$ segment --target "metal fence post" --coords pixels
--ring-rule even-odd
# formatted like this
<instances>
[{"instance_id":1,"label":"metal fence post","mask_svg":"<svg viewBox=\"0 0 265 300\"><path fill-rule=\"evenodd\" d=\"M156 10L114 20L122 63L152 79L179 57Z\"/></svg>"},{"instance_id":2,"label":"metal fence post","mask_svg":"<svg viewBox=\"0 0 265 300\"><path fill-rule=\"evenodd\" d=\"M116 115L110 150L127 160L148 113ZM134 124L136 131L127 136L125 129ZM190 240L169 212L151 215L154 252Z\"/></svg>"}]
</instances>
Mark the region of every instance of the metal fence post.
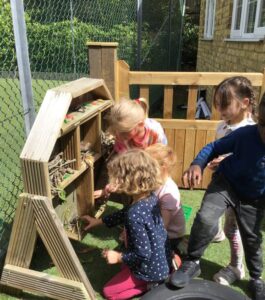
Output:
<instances>
[{"instance_id":1,"label":"metal fence post","mask_svg":"<svg viewBox=\"0 0 265 300\"><path fill-rule=\"evenodd\" d=\"M25 116L24 118L26 135L28 135L33 124L35 117L35 110L33 102L32 83L31 78L31 74L29 62L28 46L26 32L26 26L25 22L24 13L23 1L19 0L11 0L11 4L12 16L14 32L16 52L18 67L20 85L23 105Z\"/></svg>"}]
</instances>

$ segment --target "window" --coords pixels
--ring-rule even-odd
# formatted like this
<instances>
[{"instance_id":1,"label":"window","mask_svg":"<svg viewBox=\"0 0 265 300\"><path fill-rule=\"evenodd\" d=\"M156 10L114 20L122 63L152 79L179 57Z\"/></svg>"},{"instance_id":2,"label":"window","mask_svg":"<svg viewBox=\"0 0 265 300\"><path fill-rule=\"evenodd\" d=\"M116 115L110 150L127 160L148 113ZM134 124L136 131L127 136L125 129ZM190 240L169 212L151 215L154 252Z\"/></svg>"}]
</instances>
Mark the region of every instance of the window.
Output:
<instances>
[{"instance_id":1,"label":"window","mask_svg":"<svg viewBox=\"0 0 265 300\"><path fill-rule=\"evenodd\" d=\"M204 38L211 39L213 38L214 27L215 13L216 0L206 0L206 4L205 19L204 34Z\"/></svg>"},{"instance_id":2,"label":"window","mask_svg":"<svg viewBox=\"0 0 265 300\"><path fill-rule=\"evenodd\" d=\"M232 26L231 31L231 38L242 38L247 39L260 38L264 38L265 34L265 0L234 0L233 3Z\"/></svg>"}]
</instances>

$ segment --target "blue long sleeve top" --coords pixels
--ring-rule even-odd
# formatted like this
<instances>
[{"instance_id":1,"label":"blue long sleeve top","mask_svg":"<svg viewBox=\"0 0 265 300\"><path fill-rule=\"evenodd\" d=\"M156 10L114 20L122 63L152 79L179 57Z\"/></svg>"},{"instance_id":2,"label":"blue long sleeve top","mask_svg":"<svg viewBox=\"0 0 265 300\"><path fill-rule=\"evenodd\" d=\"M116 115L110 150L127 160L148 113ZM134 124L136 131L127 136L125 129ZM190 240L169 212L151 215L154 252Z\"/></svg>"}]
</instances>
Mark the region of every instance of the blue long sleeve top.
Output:
<instances>
[{"instance_id":1,"label":"blue long sleeve top","mask_svg":"<svg viewBox=\"0 0 265 300\"><path fill-rule=\"evenodd\" d=\"M165 229L158 204L158 199L156 195L152 193L148 198L140 200L130 206L103 218L103 223L110 227L121 224L124 224L128 240L128 246L126 251L122 255L123 262L128 265L131 270L137 278L150 282L163 280L167 278L169 273L170 255L167 238L167 233Z\"/></svg>"},{"instance_id":2,"label":"blue long sleeve top","mask_svg":"<svg viewBox=\"0 0 265 300\"><path fill-rule=\"evenodd\" d=\"M205 146L199 153L192 163L192 165L199 165L203 170L212 159L226 153L233 153L224 159L220 164L216 172L220 172L224 175L231 185L236 193L237 194L244 199L252 199L265 198L265 145L262 141L257 125L250 125L238 129L228 135Z\"/></svg>"}]
</instances>

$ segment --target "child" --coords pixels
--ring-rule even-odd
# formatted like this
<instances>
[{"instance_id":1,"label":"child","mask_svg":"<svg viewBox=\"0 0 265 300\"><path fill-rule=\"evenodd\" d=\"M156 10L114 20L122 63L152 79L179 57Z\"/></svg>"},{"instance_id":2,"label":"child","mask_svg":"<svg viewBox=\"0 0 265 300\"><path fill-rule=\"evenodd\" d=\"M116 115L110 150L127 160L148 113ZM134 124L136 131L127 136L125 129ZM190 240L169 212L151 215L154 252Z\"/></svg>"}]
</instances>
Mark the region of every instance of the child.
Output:
<instances>
[{"instance_id":1,"label":"child","mask_svg":"<svg viewBox=\"0 0 265 300\"><path fill-rule=\"evenodd\" d=\"M255 111L256 105L254 92L250 81L244 77L238 76L226 79L219 84L216 88L214 96L214 106L220 113L221 117L223 120L218 126L216 134L216 140L243 126L255 124L251 116ZM221 217L219 220L219 230L213 241L218 242L223 240L226 236L229 240L231 252L231 257L230 264L226 267L222 268L219 272L214 275L213 280L219 283L226 285L232 284L235 280L245 278L245 272L243 262L243 247L234 212L232 208L228 208L225 213L225 218L224 231L222 230L221 221ZM215 159L208 164L208 167L215 170L221 160L225 158L228 154Z\"/></svg>"},{"instance_id":2,"label":"child","mask_svg":"<svg viewBox=\"0 0 265 300\"><path fill-rule=\"evenodd\" d=\"M182 266L173 274L170 279L172 284L179 287L183 287L189 283L190 279L199 275L201 271L199 261L205 250L217 232L218 228L218 221L220 217L228 207L232 207L235 213L244 248L246 262L250 276L249 287L253 300L265 300L265 284L261 277L263 268L262 259L262 239L261 226L264 215L265 201L265 96L264 94L259 107L258 125L252 125L243 127L236 130L228 135L205 146L199 153L183 176L183 182L185 186L193 187L201 181L203 170L211 160L221 155L228 153L233 153L221 161L205 193L200 209L197 214L192 227L188 247L188 255L186 260L182 262Z\"/></svg>"},{"instance_id":3,"label":"child","mask_svg":"<svg viewBox=\"0 0 265 300\"><path fill-rule=\"evenodd\" d=\"M116 153L121 153L133 148L145 149L148 146L157 143L167 144L167 139L164 133L162 126L158 122L153 119L147 118L148 108L147 104L144 98L140 98L135 100L130 100L124 99L114 105L111 110L110 115L108 118L109 124L109 130L115 138L115 142L114 149Z\"/></svg>"},{"instance_id":4,"label":"child","mask_svg":"<svg viewBox=\"0 0 265 300\"><path fill-rule=\"evenodd\" d=\"M133 200L131 205L102 219L96 219L89 216L84 216L80 218L87 223L86 230L98 225L104 224L110 227L121 224L124 224L126 232L127 249L122 253L112 250L104 250L103 255L109 264L123 263L122 270L111 279L105 286L103 290L106 299L127 299L147 291L148 284L158 283L166 279L169 273L170 257L170 253L168 245L167 235L158 205L158 199L154 192L161 184L159 167L157 162L148 154L142 150L134 149L126 152L115 157L108 165L110 184L117 192L123 192L132 196Z\"/></svg>"},{"instance_id":5,"label":"child","mask_svg":"<svg viewBox=\"0 0 265 300\"><path fill-rule=\"evenodd\" d=\"M185 234L185 220L183 210L181 206L179 189L175 183L170 176L173 167L176 163L176 156L173 151L170 147L159 143L146 147L146 152L150 154L154 158L157 160L160 166L161 177L164 184L156 191L156 193L159 199L159 204L161 213L164 223L165 227L167 231L170 243L171 250L180 255L182 254L181 243L183 242L183 238Z\"/></svg>"},{"instance_id":6,"label":"child","mask_svg":"<svg viewBox=\"0 0 265 300\"><path fill-rule=\"evenodd\" d=\"M130 100L124 99L114 105L111 109L110 114L107 119L109 126L109 131L115 138L114 150L109 159L115 154L118 154L134 148L143 149L155 143L167 144L167 140L162 127L156 120L147 118L148 110L148 106L146 101L143 97L135 100ZM96 185L100 188L105 185L105 189L95 191L94 196L95 199L103 196L107 198L111 192L105 178L105 182L104 183L101 175L101 182Z\"/></svg>"}]
</instances>

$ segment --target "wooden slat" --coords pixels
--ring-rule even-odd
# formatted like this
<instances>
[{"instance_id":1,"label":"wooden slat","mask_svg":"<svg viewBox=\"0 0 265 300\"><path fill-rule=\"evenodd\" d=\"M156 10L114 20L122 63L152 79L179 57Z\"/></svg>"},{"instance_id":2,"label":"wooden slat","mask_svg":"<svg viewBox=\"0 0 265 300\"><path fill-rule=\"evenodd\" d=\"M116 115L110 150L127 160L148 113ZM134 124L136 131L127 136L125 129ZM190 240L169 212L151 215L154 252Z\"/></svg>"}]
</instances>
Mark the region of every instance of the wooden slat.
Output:
<instances>
[{"instance_id":1,"label":"wooden slat","mask_svg":"<svg viewBox=\"0 0 265 300\"><path fill-rule=\"evenodd\" d=\"M102 61L101 58L102 54L101 53L101 47L94 47L89 49L89 55L88 53L89 59L89 68L90 76L93 78L101 78Z\"/></svg>"},{"instance_id":2,"label":"wooden slat","mask_svg":"<svg viewBox=\"0 0 265 300\"><path fill-rule=\"evenodd\" d=\"M187 119L191 119L193 120L195 119L196 109L197 101L198 87L194 86L190 86L189 88L188 97L188 102L187 115Z\"/></svg>"},{"instance_id":3,"label":"wooden slat","mask_svg":"<svg viewBox=\"0 0 265 300\"><path fill-rule=\"evenodd\" d=\"M102 48L102 53L101 51L102 57L102 67L101 74L100 78L103 78L107 84L108 88L114 99L116 98L115 91L115 76L117 69L116 65L117 57L117 51L116 47L113 48L109 47L105 47L107 48Z\"/></svg>"},{"instance_id":4,"label":"wooden slat","mask_svg":"<svg viewBox=\"0 0 265 300\"><path fill-rule=\"evenodd\" d=\"M67 93L60 93L49 90L46 94L43 103L44 103L41 107L31 130L21 154L21 159L29 159L39 161L48 161L60 132L61 125L63 124L64 120L66 114L71 101L71 94Z\"/></svg>"},{"instance_id":5,"label":"wooden slat","mask_svg":"<svg viewBox=\"0 0 265 300\"><path fill-rule=\"evenodd\" d=\"M31 203L28 199L27 194L22 194L19 198L18 204L13 225L6 258L5 263L15 265L21 267L28 268L30 264L34 249L35 245L36 237L36 228L34 225L35 219L34 221L33 210Z\"/></svg>"},{"instance_id":6,"label":"wooden slat","mask_svg":"<svg viewBox=\"0 0 265 300\"><path fill-rule=\"evenodd\" d=\"M166 118L172 118L173 102L173 86L165 86L164 89L164 100L163 117Z\"/></svg>"},{"instance_id":7,"label":"wooden slat","mask_svg":"<svg viewBox=\"0 0 265 300\"><path fill-rule=\"evenodd\" d=\"M263 78L261 87L260 92L259 98L258 101L259 99L259 103L262 97L265 92L265 67L263 70Z\"/></svg>"},{"instance_id":8,"label":"wooden slat","mask_svg":"<svg viewBox=\"0 0 265 300\"><path fill-rule=\"evenodd\" d=\"M206 140L207 131L205 130L197 130L196 133L196 137L195 146L194 155L195 157L204 146L205 146ZM197 188L201 188L202 186L202 181L197 187Z\"/></svg>"},{"instance_id":9,"label":"wooden slat","mask_svg":"<svg viewBox=\"0 0 265 300\"><path fill-rule=\"evenodd\" d=\"M191 129L210 130L216 130L217 126L220 122L220 121L200 120L192 120L174 119L156 119L162 126L163 128L180 129Z\"/></svg>"},{"instance_id":10,"label":"wooden slat","mask_svg":"<svg viewBox=\"0 0 265 300\"><path fill-rule=\"evenodd\" d=\"M83 78L78 79L64 84L59 86L52 89L50 90L57 92L66 93L70 93L72 98L76 98L82 95L92 91L94 93L96 89L102 87L104 84L104 79L90 78L83 77ZM105 99L110 99L108 95Z\"/></svg>"},{"instance_id":11,"label":"wooden slat","mask_svg":"<svg viewBox=\"0 0 265 300\"><path fill-rule=\"evenodd\" d=\"M120 101L120 99L124 98L128 99L130 98L129 85L129 66L125 61L121 60L120 60L118 61L117 62L117 82L116 84L118 92L116 101Z\"/></svg>"},{"instance_id":12,"label":"wooden slat","mask_svg":"<svg viewBox=\"0 0 265 300\"><path fill-rule=\"evenodd\" d=\"M182 187L182 176L184 169L184 158L185 138L185 130L183 129L178 129L174 130L175 135L175 139L174 150L176 154L177 158L177 161L175 170L175 174L172 176L176 182L179 187Z\"/></svg>"},{"instance_id":13,"label":"wooden slat","mask_svg":"<svg viewBox=\"0 0 265 300\"><path fill-rule=\"evenodd\" d=\"M193 129L188 129L186 130L185 141L184 158L183 169L186 170L190 165L194 157L195 143L196 131Z\"/></svg>"},{"instance_id":14,"label":"wooden slat","mask_svg":"<svg viewBox=\"0 0 265 300\"><path fill-rule=\"evenodd\" d=\"M8 286L22 289L25 291L49 297L53 299L66 300L72 299L79 300L84 300L95 299L90 297L85 288L83 283L70 280L69 279L61 278L43 273L7 264L3 270L1 281L4 284Z\"/></svg>"},{"instance_id":15,"label":"wooden slat","mask_svg":"<svg viewBox=\"0 0 265 300\"><path fill-rule=\"evenodd\" d=\"M91 298L91 299L95 299L93 288L92 288L73 248L65 232L62 224L52 206L51 201L46 197L32 196L32 200L36 222L37 230L41 237L46 247L56 266L61 273L65 278L82 282Z\"/></svg>"},{"instance_id":16,"label":"wooden slat","mask_svg":"<svg viewBox=\"0 0 265 300\"><path fill-rule=\"evenodd\" d=\"M96 42L92 41L94 42L87 42L86 45L92 48L95 47L118 47L119 43L115 42Z\"/></svg>"},{"instance_id":17,"label":"wooden slat","mask_svg":"<svg viewBox=\"0 0 265 300\"><path fill-rule=\"evenodd\" d=\"M93 193L94 189L94 176L92 167L88 167L88 168L81 178L80 176L77 182L76 194L77 196L77 211L79 216L81 216L87 214L93 215L94 213L94 197Z\"/></svg>"},{"instance_id":18,"label":"wooden slat","mask_svg":"<svg viewBox=\"0 0 265 300\"><path fill-rule=\"evenodd\" d=\"M263 73L230 72L157 72L129 71L129 84L132 85L142 84L143 85L189 85L187 86L193 85L197 86L202 85L218 85L222 81L227 78L234 76L245 76L251 81L253 86L261 86L263 79Z\"/></svg>"},{"instance_id":19,"label":"wooden slat","mask_svg":"<svg viewBox=\"0 0 265 300\"><path fill-rule=\"evenodd\" d=\"M205 189L206 189L208 185L211 180L212 175L212 171L208 168L205 168L204 170L202 184L202 188ZM205 143L205 145L215 140L216 132L214 131L207 131Z\"/></svg>"},{"instance_id":20,"label":"wooden slat","mask_svg":"<svg viewBox=\"0 0 265 300\"><path fill-rule=\"evenodd\" d=\"M147 102L149 108L149 86L140 86L140 98L145 98Z\"/></svg>"}]
</instances>

